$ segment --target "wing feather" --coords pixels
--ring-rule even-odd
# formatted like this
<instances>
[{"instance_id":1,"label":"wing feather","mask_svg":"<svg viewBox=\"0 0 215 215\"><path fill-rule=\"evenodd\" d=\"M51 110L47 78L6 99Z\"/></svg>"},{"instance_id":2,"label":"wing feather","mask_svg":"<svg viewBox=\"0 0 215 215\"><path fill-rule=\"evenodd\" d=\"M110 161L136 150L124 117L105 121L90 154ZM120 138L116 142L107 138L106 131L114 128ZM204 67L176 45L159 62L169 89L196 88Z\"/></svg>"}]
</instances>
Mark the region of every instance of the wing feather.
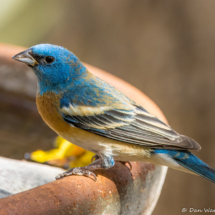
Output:
<instances>
[{"instance_id":1,"label":"wing feather","mask_svg":"<svg viewBox=\"0 0 215 215\"><path fill-rule=\"evenodd\" d=\"M82 114L78 116L76 112L73 116L72 111L68 109L68 112L63 111L63 116L65 121L74 126L105 137L116 140L128 143L135 144L152 147L162 147L177 148L199 150L201 146L196 142L190 138L179 134L173 130L173 129L157 118L149 113L143 108L139 106L135 105L131 109L127 110L106 108L107 109L101 108L101 112L100 114L98 108L96 108L96 114L88 115ZM93 114L93 110L91 107L91 111Z\"/></svg>"}]
</instances>

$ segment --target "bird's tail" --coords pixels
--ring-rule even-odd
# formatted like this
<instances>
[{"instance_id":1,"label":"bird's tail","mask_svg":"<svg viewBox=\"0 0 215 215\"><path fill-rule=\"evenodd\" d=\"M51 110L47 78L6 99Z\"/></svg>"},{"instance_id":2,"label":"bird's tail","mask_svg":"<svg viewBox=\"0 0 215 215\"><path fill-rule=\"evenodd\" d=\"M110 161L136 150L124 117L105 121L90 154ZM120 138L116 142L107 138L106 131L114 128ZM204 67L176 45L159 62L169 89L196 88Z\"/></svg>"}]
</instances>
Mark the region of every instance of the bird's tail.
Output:
<instances>
[{"instance_id":1,"label":"bird's tail","mask_svg":"<svg viewBox=\"0 0 215 215\"><path fill-rule=\"evenodd\" d=\"M153 149L154 159L156 162L154 163L160 163L161 165L165 165L175 169L181 170L187 172L195 173L209 180L214 183L215 183L215 170L202 161L197 157L188 151L184 150L161 149Z\"/></svg>"}]
</instances>

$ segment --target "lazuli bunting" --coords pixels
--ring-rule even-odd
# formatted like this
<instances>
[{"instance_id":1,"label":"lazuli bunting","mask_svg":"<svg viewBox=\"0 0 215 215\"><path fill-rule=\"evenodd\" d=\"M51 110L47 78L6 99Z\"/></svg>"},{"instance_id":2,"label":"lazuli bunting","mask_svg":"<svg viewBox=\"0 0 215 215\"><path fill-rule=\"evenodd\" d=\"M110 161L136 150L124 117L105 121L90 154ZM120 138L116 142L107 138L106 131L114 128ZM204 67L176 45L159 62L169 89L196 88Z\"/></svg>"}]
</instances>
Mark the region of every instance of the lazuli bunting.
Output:
<instances>
[{"instance_id":1,"label":"lazuli bunting","mask_svg":"<svg viewBox=\"0 0 215 215\"><path fill-rule=\"evenodd\" d=\"M179 170L200 175L215 183L215 170L214 170L187 150L201 150L200 145L192 139L176 132L170 127L160 120L146 111L143 107L137 104L112 86L90 73L74 54L62 47L48 44L41 44L32 47L27 50L16 55L12 58L30 66L37 77L38 83L38 90L36 99L38 110L45 122L59 135L71 142L85 149L97 154L97 159L89 165L85 167L74 168L56 177L56 179L73 174L78 175L92 176L96 177L92 171L101 168L110 168L114 166L115 160L124 162L131 161L144 161L167 166Z\"/></svg>"}]
</instances>

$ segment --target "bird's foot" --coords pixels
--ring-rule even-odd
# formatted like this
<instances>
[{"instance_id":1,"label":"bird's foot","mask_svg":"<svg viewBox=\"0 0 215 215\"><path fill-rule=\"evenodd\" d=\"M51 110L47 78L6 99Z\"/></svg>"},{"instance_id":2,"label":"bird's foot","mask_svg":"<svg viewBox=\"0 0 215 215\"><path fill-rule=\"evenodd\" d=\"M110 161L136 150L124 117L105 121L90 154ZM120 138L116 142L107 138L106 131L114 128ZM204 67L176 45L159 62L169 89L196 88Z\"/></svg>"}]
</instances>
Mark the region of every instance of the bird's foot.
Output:
<instances>
[{"instance_id":1,"label":"bird's foot","mask_svg":"<svg viewBox=\"0 0 215 215\"><path fill-rule=\"evenodd\" d=\"M91 159L95 159L96 157L96 160L91 163L91 164L85 167L81 167L73 168L69 170L66 172L60 174L56 176L56 179L59 179L65 177L65 176L76 175L84 176L89 177L93 176L93 177L96 182L97 178L96 175L92 172L90 171L101 169L107 169L113 167L115 163L113 157L103 155L102 157L96 156L95 156Z\"/></svg>"},{"instance_id":2,"label":"bird's foot","mask_svg":"<svg viewBox=\"0 0 215 215\"><path fill-rule=\"evenodd\" d=\"M89 177L91 178L92 175L95 181L97 180L96 174L95 176L95 173L94 173L87 169L87 165L86 167L81 167L73 168L63 173L59 174L55 177L57 181L57 179L59 179L64 178L62 177L73 175L77 175Z\"/></svg>"},{"instance_id":3,"label":"bird's foot","mask_svg":"<svg viewBox=\"0 0 215 215\"><path fill-rule=\"evenodd\" d=\"M132 170L132 166L130 162L128 161L120 161L121 163L125 165L127 162L129 165L129 169Z\"/></svg>"}]
</instances>

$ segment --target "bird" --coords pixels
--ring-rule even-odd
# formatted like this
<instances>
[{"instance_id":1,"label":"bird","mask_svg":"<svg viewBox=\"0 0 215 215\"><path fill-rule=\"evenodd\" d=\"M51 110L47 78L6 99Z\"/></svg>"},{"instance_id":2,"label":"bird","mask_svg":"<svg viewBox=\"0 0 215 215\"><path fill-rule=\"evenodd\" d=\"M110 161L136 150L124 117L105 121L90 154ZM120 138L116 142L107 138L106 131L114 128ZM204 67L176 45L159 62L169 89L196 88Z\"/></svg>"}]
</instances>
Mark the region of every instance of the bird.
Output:
<instances>
[{"instance_id":1,"label":"bird","mask_svg":"<svg viewBox=\"0 0 215 215\"><path fill-rule=\"evenodd\" d=\"M37 77L38 85L36 100L38 111L45 123L59 135L70 142L96 154L91 164L83 167L76 167L69 170L56 176L56 180L71 175L80 175L88 177L93 177L96 181L96 176L93 171L99 169L107 169L113 167L116 161L125 162L135 161L138 162L147 162L155 164L167 166L171 168L201 176L215 183L215 170L201 160L189 151L194 150L200 150L201 146L194 140L189 137L179 134L169 126L150 113L140 105L136 103L121 92L112 86L91 73L87 69L75 55L67 49L60 46L49 44L38 44L12 57L13 59L26 64L31 68Z\"/></svg>"}]
</instances>

